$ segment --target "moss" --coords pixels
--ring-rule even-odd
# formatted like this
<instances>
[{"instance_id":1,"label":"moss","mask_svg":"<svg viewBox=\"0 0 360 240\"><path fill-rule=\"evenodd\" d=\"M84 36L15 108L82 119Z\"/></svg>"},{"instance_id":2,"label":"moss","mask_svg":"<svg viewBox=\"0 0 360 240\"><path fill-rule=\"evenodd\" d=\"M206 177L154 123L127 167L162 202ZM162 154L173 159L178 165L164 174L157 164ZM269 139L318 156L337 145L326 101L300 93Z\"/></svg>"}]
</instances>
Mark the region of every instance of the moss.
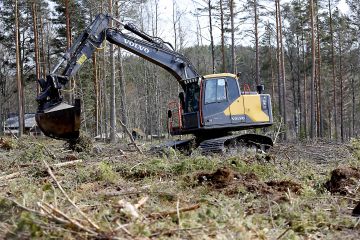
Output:
<instances>
[{"instance_id":1,"label":"moss","mask_svg":"<svg viewBox=\"0 0 360 240\"><path fill-rule=\"evenodd\" d=\"M23 163L25 162L29 162L38 161L41 159L45 158L44 152L44 148L42 145L38 144L33 144L26 148L25 148L18 158L19 161Z\"/></svg>"},{"instance_id":2,"label":"moss","mask_svg":"<svg viewBox=\"0 0 360 240\"><path fill-rule=\"evenodd\" d=\"M13 138L7 137L1 137L0 140L0 148L4 149L5 150L11 150L17 148L18 144L17 140Z\"/></svg>"}]
</instances>

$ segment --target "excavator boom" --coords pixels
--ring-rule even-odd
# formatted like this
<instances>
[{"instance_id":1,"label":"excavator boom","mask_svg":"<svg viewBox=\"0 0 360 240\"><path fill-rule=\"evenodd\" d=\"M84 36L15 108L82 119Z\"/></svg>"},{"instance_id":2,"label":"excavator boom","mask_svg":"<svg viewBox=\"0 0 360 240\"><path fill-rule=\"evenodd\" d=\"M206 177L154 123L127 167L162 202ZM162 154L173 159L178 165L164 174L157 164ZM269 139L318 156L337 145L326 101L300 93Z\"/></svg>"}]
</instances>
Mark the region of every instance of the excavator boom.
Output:
<instances>
[{"instance_id":1,"label":"excavator boom","mask_svg":"<svg viewBox=\"0 0 360 240\"><path fill-rule=\"evenodd\" d=\"M73 105L63 103L63 98L61 92L62 88L67 84L71 77L75 75L86 60L88 60L97 49L101 48L104 41L108 41L129 51L147 60L152 62L168 71L176 78L180 85L184 88L185 80L199 78L199 75L194 67L186 57L174 51L171 45L159 38L150 36L138 29L132 24L124 24L108 15L102 14L98 14L95 19L74 42L70 49L67 51L51 73L44 79L39 79L39 84L41 88L41 92L37 98L38 106L38 110L36 114L36 120L38 125L45 135L53 138L62 139L75 139L79 136L80 120L80 102L78 101ZM137 36L137 38L124 33L118 29L109 27L112 20L120 23L124 28ZM56 74L64 62L68 62L60 75Z\"/></svg>"}]
</instances>

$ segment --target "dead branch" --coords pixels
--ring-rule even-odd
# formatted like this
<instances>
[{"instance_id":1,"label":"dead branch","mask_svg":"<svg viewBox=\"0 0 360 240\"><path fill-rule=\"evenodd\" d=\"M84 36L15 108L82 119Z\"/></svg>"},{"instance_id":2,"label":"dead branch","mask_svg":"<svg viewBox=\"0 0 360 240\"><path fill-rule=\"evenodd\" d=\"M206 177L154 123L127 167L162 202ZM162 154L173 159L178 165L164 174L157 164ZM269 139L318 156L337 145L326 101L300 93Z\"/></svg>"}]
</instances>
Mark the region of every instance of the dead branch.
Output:
<instances>
[{"instance_id":1,"label":"dead branch","mask_svg":"<svg viewBox=\"0 0 360 240\"><path fill-rule=\"evenodd\" d=\"M20 176L24 173L23 171L19 171L19 172L12 173L7 175L1 176L0 175L0 180L7 180L19 177Z\"/></svg>"},{"instance_id":2,"label":"dead branch","mask_svg":"<svg viewBox=\"0 0 360 240\"><path fill-rule=\"evenodd\" d=\"M140 154L143 154L142 150L141 150L135 142L135 141L132 136L132 135L128 129L127 128L125 124L119 119L120 123L122 127L125 131L129 137L132 143Z\"/></svg>"},{"instance_id":3,"label":"dead branch","mask_svg":"<svg viewBox=\"0 0 360 240\"><path fill-rule=\"evenodd\" d=\"M62 217L75 226L79 229L80 229L92 234L96 234L96 232L92 231L93 230L87 228L80 223L80 222L76 220L71 218L64 213L60 210L56 208L51 205L44 202L43 203L47 208L51 209L52 212ZM41 207L41 204L40 205Z\"/></svg>"},{"instance_id":4,"label":"dead branch","mask_svg":"<svg viewBox=\"0 0 360 240\"><path fill-rule=\"evenodd\" d=\"M156 213L152 213L148 215L149 218L153 218L158 219L156 218L161 218L172 215L179 214L177 213L192 211L197 209L201 207L200 206L199 204L195 204L195 205L189 207L181 208L175 210L169 211L160 212Z\"/></svg>"},{"instance_id":5,"label":"dead branch","mask_svg":"<svg viewBox=\"0 0 360 240\"><path fill-rule=\"evenodd\" d=\"M51 167L55 167L59 168L67 166L71 166L75 165L79 163L81 163L84 161L81 159L77 160L70 161L64 162L63 162L51 165L53 166Z\"/></svg>"},{"instance_id":6,"label":"dead branch","mask_svg":"<svg viewBox=\"0 0 360 240\"><path fill-rule=\"evenodd\" d=\"M79 159L81 160L76 160L72 161L64 162L51 165L51 167L59 168L63 167L72 166L83 162L83 160ZM19 171L7 175L1 176L0 177L0 181L8 180L12 179L17 178L26 173L25 171Z\"/></svg>"},{"instance_id":7,"label":"dead branch","mask_svg":"<svg viewBox=\"0 0 360 240\"><path fill-rule=\"evenodd\" d=\"M275 144L280 133L283 121L282 117L277 131L274 138L273 144Z\"/></svg>"},{"instance_id":8,"label":"dead branch","mask_svg":"<svg viewBox=\"0 0 360 240\"><path fill-rule=\"evenodd\" d=\"M146 196L142 198L138 201L139 202L134 205L136 209L138 209L144 205L147 201L149 198L150 197Z\"/></svg>"},{"instance_id":9,"label":"dead branch","mask_svg":"<svg viewBox=\"0 0 360 240\"><path fill-rule=\"evenodd\" d=\"M150 235L151 238L157 237L163 235L168 235L173 234L177 232L184 231L190 231L201 230L206 228L208 228L204 226L202 227L187 228L183 228L171 229L166 231L154 233L155 234Z\"/></svg>"},{"instance_id":10,"label":"dead branch","mask_svg":"<svg viewBox=\"0 0 360 240\"><path fill-rule=\"evenodd\" d=\"M39 202L37 204L40 209L47 214L48 214L47 218L52 219L56 222L57 222L61 224L69 224L70 222L64 219L58 217L53 214L50 209L49 209L44 206ZM42 216L45 216L44 212L43 214L42 212Z\"/></svg>"},{"instance_id":11,"label":"dead branch","mask_svg":"<svg viewBox=\"0 0 360 240\"><path fill-rule=\"evenodd\" d=\"M76 209L77 209L81 216L85 218L90 224L93 227L97 230L100 230L99 226L92 221L70 198L57 180L50 167L47 162L43 159L42 160L43 162L46 167L49 174L53 179L60 190L72 206Z\"/></svg>"}]
</instances>

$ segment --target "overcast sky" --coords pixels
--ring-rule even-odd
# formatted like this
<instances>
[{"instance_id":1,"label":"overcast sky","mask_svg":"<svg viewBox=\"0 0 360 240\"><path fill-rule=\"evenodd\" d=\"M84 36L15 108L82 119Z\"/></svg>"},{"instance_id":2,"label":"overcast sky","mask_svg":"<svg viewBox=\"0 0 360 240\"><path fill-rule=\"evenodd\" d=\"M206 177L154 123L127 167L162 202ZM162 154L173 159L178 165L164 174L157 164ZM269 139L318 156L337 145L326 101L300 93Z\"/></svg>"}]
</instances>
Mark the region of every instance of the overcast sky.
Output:
<instances>
[{"instance_id":1,"label":"overcast sky","mask_svg":"<svg viewBox=\"0 0 360 240\"><path fill-rule=\"evenodd\" d=\"M179 0L175 1L182 4L176 4L180 12L184 12L187 13L182 16L182 25L184 29L186 36L185 41L186 41L185 45L188 46L193 45L196 41L196 22L195 17L191 16L191 12L194 12L194 5L192 0ZM159 0L159 36L165 40L173 43L174 39L172 22L173 4L173 0ZM202 35L204 36L203 43L205 44L209 44L208 17L202 17L200 20L200 24L202 28ZM341 11L346 13L349 10L345 0L341 0L338 6ZM220 43L220 33L219 29L215 28L214 29L215 42ZM246 26L240 27L240 31L243 30L243 31L252 27L251 25L244 25ZM286 2L290 0L282 0L282 2ZM242 40L245 36L241 36ZM241 39L237 40L241 42ZM272 8L271 6L268 8Z\"/></svg>"},{"instance_id":2,"label":"overcast sky","mask_svg":"<svg viewBox=\"0 0 360 240\"><path fill-rule=\"evenodd\" d=\"M184 43L185 46L190 46L196 44L196 18L191 14L195 12L195 7L200 7L194 5L193 0L176 0L177 4L175 5L179 12L183 13L181 19L181 24L185 36ZM174 43L174 36L172 23L173 5L173 0L159 0L159 23L158 36L169 42ZM209 23L207 15L200 18L200 23L202 30L203 44L209 44L209 32L208 27ZM338 6L340 10L345 13L349 11L348 7L344 0L341 0ZM220 41L220 31L218 27L214 27L214 41L218 44ZM238 35L237 42L241 41L245 46L250 40L250 38L247 38L243 35ZM252 27L252 23L250 23L240 25L239 29L244 32ZM291 0L282 0L282 2L287 2ZM270 4L269 9L274 8ZM203 1L197 0L198 3ZM153 3L149 0L149 4ZM54 4L50 4L52 8Z\"/></svg>"}]
</instances>

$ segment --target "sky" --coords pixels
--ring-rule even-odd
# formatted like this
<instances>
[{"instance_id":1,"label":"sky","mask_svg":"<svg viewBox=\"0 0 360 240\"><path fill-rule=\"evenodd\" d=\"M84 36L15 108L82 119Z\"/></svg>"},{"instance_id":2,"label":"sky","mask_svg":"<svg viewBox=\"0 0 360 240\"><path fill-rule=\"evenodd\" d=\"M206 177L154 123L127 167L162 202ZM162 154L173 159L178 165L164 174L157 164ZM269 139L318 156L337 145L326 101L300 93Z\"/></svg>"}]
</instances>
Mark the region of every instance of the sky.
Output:
<instances>
[{"instance_id":1,"label":"sky","mask_svg":"<svg viewBox=\"0 0 360 240\"><path fill-rule=\"evenodd\" d=\"M174 42L173 28L172 24L173 0L159 0L159 7L160 5L159 14L159 20L160 24L159 29L159 37L172 43ZM185 31L187 41L186 44L188 47L196 42L196 21L194 17L190 13L191 11L194 12L194 5L193 0L177 0L177 2L182 4L177 4L177 8L178 8L180 12L184 12L188 13L182 16L182 24ZM202 28L202 34L204 37L204 44L209 44L208 16L200 18L200 24ZM345 0L341 0L338 6L341 12L345 13L349 11L349 8L346 3ZM218 28L214 28L215 43L220 43L220 31ZM282 2L287 2L290 0L282 0ZM252 27L248 25L244 27L246 28ZM197 2L201 2L200 0Z\"/></svg>"},{"instance_id":2,"label":"sky","mask_svg":"<svg viewBox=\"0 0 360 240\"><path fill-rule=\"evenodd\" d=\"M195 17L192 14L195 10L194 0L175 0L179 4L176 4L176 9L181 13L183 13L181 17L181 25L183 29L185 37L184 43L185 47L190 46L196 43L196 34L197 30L196 25L197 25ZM168 41L174 44L174 36L172 23L173 23L172 17L173 11L173 0L159 0L159 24L158 37L162 38L166 41ZM203 44L210 44L209 38L208 21L208 17L204 16L199 19L203 38ZM341 0L338 6L341 12L345 13L349 11L349 8L346 3L345 0ZM214 30L214 40L217 45L220 41L220 29L215 26ZM252 27L249 24L243 27L243 31ZM282 2L288 2L291 0L282 0ZM203 2L200 0L195 0L196 2ZM244 35L240 37L244 40ZM247 42L250 40L245 38ZM240 39L237 41L241 41Z\"/></svg>"}]
</instances>

